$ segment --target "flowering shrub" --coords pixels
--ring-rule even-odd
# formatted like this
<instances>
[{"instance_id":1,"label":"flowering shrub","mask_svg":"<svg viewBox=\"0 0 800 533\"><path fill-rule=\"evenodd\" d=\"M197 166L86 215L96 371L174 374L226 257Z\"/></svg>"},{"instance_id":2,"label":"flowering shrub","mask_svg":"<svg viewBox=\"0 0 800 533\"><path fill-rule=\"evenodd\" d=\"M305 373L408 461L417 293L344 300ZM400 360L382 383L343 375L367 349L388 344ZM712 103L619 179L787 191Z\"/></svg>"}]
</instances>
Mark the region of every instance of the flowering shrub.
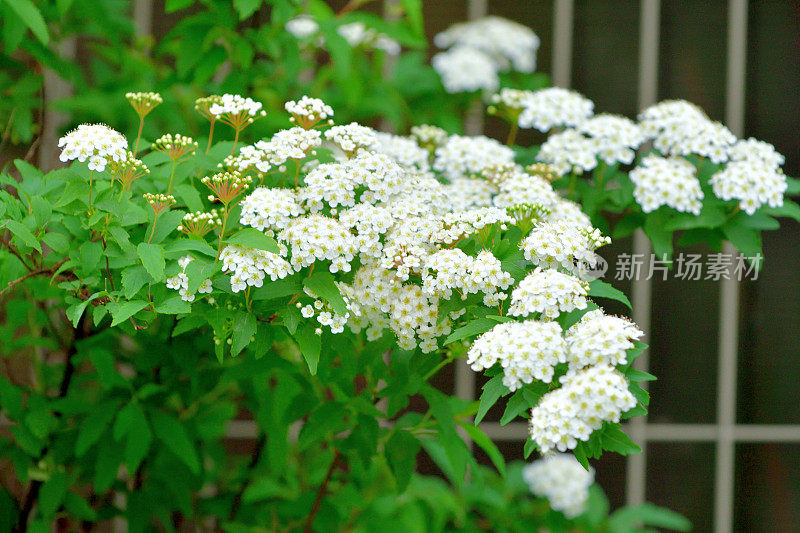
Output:
<instances>
[{"instance_id":1,"label":"flowering shrub","mask_svg":"<svg viewBox=\"0 0 800 533\"><path fill-rule=\"evenodd\" d=\"M640 450L622 431L620 421L645 413L649 395L638 384L654 377L632 368L643 333L626 318L607 315L597 304L609 297L629 305L625 296L591 275L599 247L642 226L659 253L671 251L673 230L687 239L729 240L751 253L775 216L798 216L798 208L782 196L797 185L780 172L782 157L764 142L740 140L689 103L667 102L646 110L637 120L594 113L594 103L571 90L544 88L533 72L538 39L529 29L494 17L452 28L435 40L444 51L431 60L445 91L458 93L439 123L459 132L451 116L481 98L512 126L507 145L484 136L453 135L435 125L414 126L409 137L382 133L355 122L335 124L335 107L308 95L284 104L285 114L267 113L259 100L230 93L199 98L194 107L209 125L207 140L170 132L145 141L145 125L165 107L160 93L127 93L139 124L134 142L103 124L83 124L60 139L61 160L72 165L44 174L22 160L15 163L20 179L2 175L0 278L4 301L3 357L31 360L32 376L0 377L0 403L11 430L2 440L3 459L13 466L14 498L0 492L8 527L45 529L54 519L91 524L124 515L132 531L154 527L239 530L373 530L393 521L415 530L539 528L627 532L646 525L687 529L685 519L649 505L612 513L594 482L589 460L609 451L626 455ZM368 17L340 25L316 2L315 16L287 17L280 22L308 55L327 47L338 66L346 46L396 55L401 44ZM544 457L527 468L507 464L478 423L500 401L503 425L523 416L530 421L525 457L537 450ZM488 379L477 403L451 397L429 383L441 369L460 358ZM255 448L246 460L226 452L225 430L242 413L256 420ZM540 148L512 147L519 127L552 133ZM413 471L422 449L447 478L425 477ZM485 452L495 468L480 466L457 429ZM266 122L284 128L250 144L254 125ZM399 57L398 77L419 65L420 57Z\"/></svg>"},{"instance_id":2,"label":"flowering shrub","mask_svg":"<svg viewBox=\"0 0 800 533\"><path fill-rule=\"evenodd\" d=\"M541 166L519 167L511 150L488 138L453 136L429 126L406 138L378 133L360 124L333 125L334 109L309 97L285 105L293 126L248 146L239 140L261 115L260 103L234 94L198 101L202 117L230 126L234 140L209 143L206 150L182 134L165 134L151 144L138 138L132 143L106 125L82 125L61 139L62 159L73 165L45 174L18 160L21 182L4 176L3 208L5 293L32 283L36 311L56 320L53 329L66 332L63 373L44 373L44 383L59 382L55 399L42 388L2 380L3 408L12 423L11 458L20 481L31 480L18 506L22 525L35 507L39 521L61 515L92 521L123 508L133 528L179 511L184 520L269 520L318 527L373 519L372 500L354 514L336 506L348 503L347 490L389 475L385 493L417 491L425 479L411 474L417 452L423 447L455 486L465 491L466 468L491 483L492 474L479 467L455 429L461 426L503 475L507 468L496 447L476 425L499 398L508 395L503 424L531 411L531 437L525 451L573 450L583 464L607 450L625 454L639 450L620 429L619 420L644 412L648 396L636 383L653 377L630 368L641 332L627 320L604 315L590 297L626 298L601 281L581 276L594 259L594 249L608 242L574 203L561 199L544 177L553 171ZM217 443L241 400L259 422L258 446L244 471L234 469ZM475 405L446 395L427 383L442 368L460 357L491 378ZM546 506L518 511L537 520L552 520ZM159 103L155 94L128 97L143 120L141 101ZM420 394L428 404L427 411L408 410L410 397ZM128 495L123 506L106 497L118 490ZM467 510L441 519L464 524ZM327 492L337 493L336 503L321 504ZM206 494L199 489L209 482L220 491ZM570 518L580 512L554 504ZM63 308L69 325L58 321ZM302 495L317 491L313 502Z\"/></svg>"}]
</instances>

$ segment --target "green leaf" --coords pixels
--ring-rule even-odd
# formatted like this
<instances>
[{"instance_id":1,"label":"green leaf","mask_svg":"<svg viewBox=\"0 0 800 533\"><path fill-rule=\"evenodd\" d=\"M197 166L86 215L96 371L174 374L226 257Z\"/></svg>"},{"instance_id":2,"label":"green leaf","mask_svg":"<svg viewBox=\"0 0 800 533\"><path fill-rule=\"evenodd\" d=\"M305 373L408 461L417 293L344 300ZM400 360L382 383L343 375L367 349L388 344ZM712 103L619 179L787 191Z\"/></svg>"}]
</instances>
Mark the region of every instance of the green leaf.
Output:
<instances>
[{"instance_id":1,"label":"green leaf","mask_svg":"<svg viewBox=\"0 0 800 533\"><path fill-rule=\"evenodd\" d=\"M500 474L505 478L506 472L506 465L503 457L498 448L484 432L474 425L464 421L459 421L460 426L465 430L467 434L480 448L484 450Z\"/></svg>"},{"instance_id":2,"label":"green leaf","mask_svg":"<svg viewBox=\"0 0 800 533\"><path fill-rule=\"evenodd\" d=\"M127 300L133 298L143 286L152 280L151 276L142 265L136 265L122 270L122 281L124 296Z\"/></svg>"},{"instance_id":3,"label":"green leaf","mask_svg":"<svg viewBox=\"0 0 800 533\"><path fill-rule=\"evenodd\" d=\"M106 305L113 318L111 326L115 326L127 320L147 306L148 302L138 300L123 302L113 302Z\"/></svg>"},{"instance_id":4,"label":"green leaf","mask_svg":"<svg viewBox=\"0 0 800 533\"><path fill-rule=\"evenodd\" d=\"M290 278L273 281L265 281L262 287L256 288L251 294L253 301L264 300L268 300L296 294L302 291L302 287L297 280Z\"/></svg>"},{"instance_id":5,"label":"green leaf","mask_svg":"<svg viewBox=\"0 0 800 533\"><path fill-rule=\"evenodd\" d=\"M251 16L260 6L262 4L262 0L233 0L234 9L235 8L239 15L239 20L244 20Z\"/></svg>"},{"instance_id":6,"label":"green leaf","mask_svg":"<svg viewBox=\"0 0 800 533\"><path fill-rule=\"evenodd\" d=\"M611 515L608 522L608 529L609 533L627 533L632 531L639 526L652 526L664 528L677 531L690 531L692 526L690 521L679 514L667 509L656 506L650 503L644 503L644 504L620 509Z\"/></svg>"},{"instance_id":7,"label":"green leaf","mask_svg":"<svg viewBox=\"0 0 800 533\"><path fill-rule=\"evenodd\" d=\"M110 352L104 350L96 349L89 352L89 358L97 372L98 379L103 387L108 389L117 386L127 387L128 383L116 370L114 358Z\"/></svg>"},{"instance_id":8,"label":"green leaf","mask_svg":"<svg viewBox=\"0 0 800 533\"><path fill-rule=\"evenodd\" d=\"M601 442L603 449L618 453L622 455L629 455L641 452L641 448L630 439L628 435L621 430L618 425L608 425L602 432Z\"/></svg>"},{"instance_id":9,"label":"green leaf","mask_svg":"<svg viewBox=\"0 0 800 533\"><path fill-rule=\"evenodd\" d=\"M776 208L768 207L762 208L761 211L772 216L793 218L795 220L800 221L800 206L792 201L785 198L781 207L774 207Z\"/></svg>"},{"instance_id":10,"label":"green leaf","mask_svg":"<svg viewBox=\"0 0 800 533\"><path fill-rule=\"evenodd\" d=\"M255 317L252 313L246 312L238 312L234 320L234 327L232 336L231 355L236 356L250 343L257 330L257 322Z\"/></svg>"},{"instance_id":11,"label":"green leaf","mask_svg":"<svg viewBox=\"0 0 800 533\"><path fill-rule=\"evenodd\" d=\"M195 239L179 239L168 244L166 248L166 254L168 254L172 257L182 257L187 252L195 251L211 257L216 257L217 254L217 250L210 246L207 242Z\"/></svg>"},{"instance_id":12,"label":"green leaf","mask_svg":"<svg viewBox=\"0 0 800 533\"><path fill-rule=\"evenodd\" d=\"M482 317L470 322L464 326L453 331L447 338L443 344L446 345L465 338L479 335L493 329L498 324L497 320L486 317Z\"/></svg>"},{"instance_id":13,"label":"green leaf","mask_svg":"<svg viewBox=\"0 0 800 533\"><path fill-rule=\"evenodd\" d=\"M276 242L261 231L249 227L241 230L227 238L225 242L229 244L238 244L278 254L280 250Z\"/></svg>"},{"instance_id":14,"label":"green leaf","mask_svg":"<svg viewBox=\"0 0 800 533\"><path fill-rule=\"evenodd\" d=\"M315 333L316 328L313 322L306 321L302 325L298 327L293 337L298 345L312 375L316 375L322 346L321 340L321 336Z\"/></svg>"},{"instance_id":15,"label":"green leaf","mask_svg":"<svg viewBox=\"0 0 800 533\"><path fill-rule=\"evenodd\" d=\"M0 230L4 228L10 230L13 235L22 241L25 245L35 249L41 254L41 246L38 240L30 230L23 224L15 220L7 220L0 226Z\"/></svg>"},{"instance_id":16,"label":"green leaf","mask_svg":"<svg viewBox=\"0 0 800 533\"><path fill-rule=\"evenodd\" d=\"M9 7L15 11L25 24L42 44L46 46L49 42L49 35L46 24L40 12L31 0L11 0L6 2Z\"/></svg>"},{"instance_id":17,"label":"green leaf","mask_svg":"<svg viewBox=\"0 0 800 533\"><path fill-rule=\"evenodd\" d=\"M632 310L632 306L629 300L625 294L607 283L598 279L594 279L589 284L589 288L588 295L591 297L597 297L606 298L618 301L624 304Z\"/></svg>"},{"instance_id":18,"label":"green leaf","mask_svg":"<svg viewBox=\"0 0 800 533\"><path fill-rule=\"evenodd\" d=\"M98 441L116 414L118 406L118 402L106 402L95 406L81 424L77 439L75 445L75 454L79 457L83 456L90 448L94 444Z\"/></svg>"},{"instance_id":19,"label":"green leaf","mask_svg":"<svg viewBox=\"0 0 800 533\"><path fill-rule=\"evenodd\" d=\"M200 464L195 447L188 435L182 422L161 411L151 411L150 416L154 433L170 451L174 453L194 474L200 474Z\"/></svg>"},{"instance_id":20,"label":"green leaf","mask_svg":"<svg viewBox=\"0 0 800 533\"><path fill-rule=\"evenodd\" d=\"M165 259L164 254L164 250L160 245L148 243L140 243L137 247L137 253L143 265L155 282L159 282L164 279Z\"/></svg>"},{"instance_id":21,"label":"green leaf","mask_svg":"<svg viewBox=\"0 0 800 533\"><path fill-rule=\"evenodd\" d=\"M202 211L204 208L200 195L196 188L188 184L180 184L175 187L175 192L178 197L181 198L190 211Z\"/></svg>"},{"instance_id":22,"label":"green leaf","mask_svg":"<svg viewBox=\"0 0 800 533\"><path fill-rule=\"evenodd\" d=\"M187 290L190 295L196 293L201 283L210 278L218 271L220 267L219 263L195 259L188 264L184 271L187 276L188 280Z\"/></svg>"},{"instance_id":23,"label":"green leaf","mask_svg":"<svg viewBox=\"0 0 800 533\"><path fill-rule=\"evenodd\" d=\"M191 306L189 302L183 300L180 295L174 295L161 302L155 308L155 312L163 314L183 314L191 312Z\"/></svg>"},{"instance_id":24,"label":"green leaf","mask_svg":"<svg viewBox=\"0 0 800 533\"><path fill-rule=\"evenodd\" d=\"M183 9L193 4L195 0L166 0L165 9L166 13L171 13L175 11Z\"/></svg>"},{"instance_id":25,"label":"green leaf","mask_svg":"<svg viewBox=\"0 0 800 533\"><path fill-rule=\"evenodd\" d=\"M0 376L0 408L6 412L12 420L19 420L25 413L23 406L22 393L20 389L14 385L3 376Z\"/></svg>"},{"instance_id":26,"label":"green leaf","mask_svg":"<svg viewBox=\"0 0 800 533\"><path fill-rule=\"evenodd\" d=\"M66 473L62 472L54 472L46 482L41 487L39 494L39 511L43 517L51 517L60 507L66 494L68 487L68 479Z\"/></svg>"},{"instance_id":27,"label":"green leaf","mask_svg":"<svg viewBox=\"0 0 800 533\"><path fill-rule=\"evenodd\" d=\"M394 476L398 492L404 492L410 481L412 474L416 468L416 457L420 450L420 445L418 441L410 432L403 429L399 429L392 434L385 446L385 454L388 465Z\"/></svg>"},{"instance_id":28,"label":"green leaf","mask_svg":"<svg viewBox=\"0 0 800 533\"><path fill-rule=\"evenodd\" d=\"M786 195L800 195L800 179L788 177L786 177L787 184Z\"/></svg>"},{"instance_id":29,"label":"green leaf","mask_svg":"<svg viewBox=\"0 0 800 533\"><path fill-rule=\"evenodd\" d=\"M503 374L501 373L496 375L483 385L478 410L475 419L475 425L478 425L483 419L488 411L497 401L500 397L510 394L509 390L502 382Z\"/></svg>"},{"instance_id":30,"label":"green leaf","mask_svg":"<svg viewBox=\"0 0 800 533\"><path fill-rule=\"evenodd\" d=\"M324 271L315 273L304 281L304 286L329 303L333 309L337 314L342 316L346 315L348 311L344 300L332 274Z\"/></svg>"},{"instance_id":31,"label":"green leaf","mask_svg":"<svg viewBox=\"0 0 800 533\"><path fill-rule=\"evenodd\" d=\"M285 494L287 489L276 480L272 478L263 477L254 481L247 487L242 496L242 501L246 503L253 503L262 500L268 499Z\"/></svg>"},{"instance_id":32,"label":"green leaf","mask_svg":"<svg viewBox=\"0 0 800 533\"><path fill-rule=\"evenodd\" d=\"M759 230L748 228L740 224L735 224L733 218L729 223L723 226L722 229L725 236L732 244L746 256L753 257L761 254L762 248L761 234Z\"/></svg>"}]
</instances>

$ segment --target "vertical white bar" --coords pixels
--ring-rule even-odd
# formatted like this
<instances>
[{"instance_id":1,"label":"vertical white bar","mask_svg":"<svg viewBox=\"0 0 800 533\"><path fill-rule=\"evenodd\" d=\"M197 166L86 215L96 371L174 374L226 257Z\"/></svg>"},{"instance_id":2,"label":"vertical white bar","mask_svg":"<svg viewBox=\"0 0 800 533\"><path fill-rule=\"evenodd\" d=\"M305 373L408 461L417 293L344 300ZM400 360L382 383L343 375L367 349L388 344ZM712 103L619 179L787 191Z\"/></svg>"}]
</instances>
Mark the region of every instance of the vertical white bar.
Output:
<instances>
[{"instance_id":1,"label":"vertical white bar","mask_svg":"<svg viewBox=\"0 0 800 533\"><path fill-rule=\"evenodd\" d=\"M153 0L134 0L133 7L133 17L137 36L144 36L152 34L153 16Z\"/></svg>"},{"instance_id":2,"label":"vertical white bar","mask_svg":"<svg viewBox=\"0 0 800 533\"><path fill-rule=\"evenodd\" d=\"M467 135L477 135L483 133L484 123L484 109L482 101L475 101L466 112L464 128ZM467 0L467 14L468 20L475 20L486 16L488 7L488 0ZM466 366L459 363L456 368L463 372L471 372ZM457 378L456 385L456 391L458 391L459 383ZM469 390L474 390L474 384ZM459 371L457 370L457 377Z\"/></svg>"},{"instance_id":3,"label":"vertical white bar","mask_svg":"<svg viewBox=\"0 0 800 533\"><path fill-rule=\"evenodd\" d=\"M58 151L57 145L59 129L69 120L69 115L61 111L54 109L52 105L54 101L70 96L74 92L71 83L63 79L53 70L46 68L44 72L43 90L44 96L44 107L42 125L42 132L38 148L38 166L44 171L52 170L58 161ZM76 50L77 40L74 36L63 39L57 46L57 54L68 61L76 58Z\"/></svg>"},{"instance_id":4,"label":"vertical white bar","mask_svg":"<svg viewBox=\"0 0 800 533\"><path fill-rule=\"evenodd\" d=\"M719 427L716 458L714 512L714 529L716 533L729 533L733 531L735 475L735 445L736 401L738 354L739 284L736 279L723 279L721 286L719 325L717 423ZM736 136L743 136L744 127L748 1L744 0L729 0L728 11L726 100L725 115L727 125ZM737 250L727 241L724 246L724 254L735 254Z\"/></svg>"},{"instance_id":5,"label":"vertical white bar","mask_svg":"<svg viewBox=\"0 0 800 533\"><path fill-rule=\"evenodd\" d=\"M637 102L640 110L656 102L658 91L658 71L660 32L660 0L641 0L640 9L638 80L638 91ZM626 500L629 505L637 505L645 502L646 494L647 443L646 416L632 418L629 427L630 437L643 448L641 453L628 456L626 478ZM632 318L645 333L647 342L651 326L652 303L651 299L652 281L647 279L633 279L631 296L633 311ZM641 230L637 230L633 236L632 255L650 258L651 250L649 240ZM649 354L646 350L634 362L634 367L643 371L649 371ZM640 384L646 387L647 381Z\"/></svg>"},{"instance_id":6,"label":"vertical white bar","mask_svg":"<svg viewBox=\"0 0 800 533\"><path fill-rule=\"evenodd\" d=\"M555 0L554 7L553 50L553 72L552 77L554 86L567 88L571 86L572 64L572 48L574 17L574 0Z\"/></svg>"}]
</instances>

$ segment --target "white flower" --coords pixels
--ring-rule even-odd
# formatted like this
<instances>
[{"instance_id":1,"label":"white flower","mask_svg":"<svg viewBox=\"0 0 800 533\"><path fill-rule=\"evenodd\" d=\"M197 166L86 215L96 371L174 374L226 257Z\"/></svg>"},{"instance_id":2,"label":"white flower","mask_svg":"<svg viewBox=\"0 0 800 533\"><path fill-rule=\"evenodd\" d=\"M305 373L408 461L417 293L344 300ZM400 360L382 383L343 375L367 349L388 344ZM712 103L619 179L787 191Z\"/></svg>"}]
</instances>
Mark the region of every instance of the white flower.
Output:
<instances>
[{"instance_id":1,"label":"white flower","mask_svg":"<svg viewBox=\"0 0 800 533\"><path fill-rule=\"evenodd\" d=\"M241 209L240 222L244 225L251 226L259 230L271 229L278 230L285 228L288 224L291 218L296 217L304 212L294 190L258 187L241 202Z\"/></svg>"},{"instance_id":2,"label":"white flower","mask_svg":"<svg viewBox=\"0 0 800 533\"><path fill-rule=\"evenodd\" d=\"M243 97L239 95L229 94L225 94L220 97L219 103L215 103L210 106L209 111L212 115L219 116L227 113L234 115L241 113L245 113L251 116L257 115L262 110L262 104L251 99Z\"/></svg>"},{"instance_id":3,"label":"white flower","mask_svg":"<svg viewBox=\"0 0 800 533\"><path fill-rule=\"evenodd\" d=\"M546 456L526 466L523 470L523 478L530 488L531 492L537 496L548 500L552 509L562 512L566 518L571 519L577 517L585 512L589 494L589 489L594 482L594 470L590 467L588 471L581 465L573 455L555 453Z\"/></svg>"},{"instance_id":4,"label":"white flower","mask_svg":"<svg viewBox=\"0 0 800 533\"><path fill-rule=\"evenodd\" d=\"M568 220L561 219L554 222L541 222L535 226L521 244L525 257L535 265L551 268L561 268L569 273L576 274L597 263L595 249L610 242L610 238L602 236L599 230L586 226L575 225Z\"/></svg>"},{"instance_id":5,"label":"white flower","mask_svg":"<svg viewBox=\"0 0 800 533\"><path fill-rule=\"evenodd\" d=\"M128 144L124 136L118 132L102 124L82 124L58 140L58 147L62 149L60 160L64 162L74 160L88 163L90 170L103 172L111 160L118 162L126 159Z\"/></svg>"},{"instance_id":6,"label":"white flower","mask_svg":"<svg viewBox=\"0 0 800 533\"><path fill-rule=\"evenodd\" d=\"M319 30L319 25L311 16L302 14L286 22L285 29L297 39L304 39L313 35Z\"/></svg>"},{"instance_id":7,"label":"white flower","mask_svg":"<svg viewBox=\"0 0 800 533\"><path fill-rule=\"evenodd\" d=\"M597 143L583 135L574 129L568 129L562 132L551 135L542 145L536 156L537 160L547 163L553 167L560 176L571 173L581 174L585 171L590 171L596 167L598 163L597 157L599 152Z\"/></svg>"},{"instance_id":8,"label":"white flower","mask_svg":"<svg viewBox=\"0 0 800 533\"><path fill-rule=\"evenodd\" d=\"M290 263L295 270L312 265L316 260L331 261L329 269L332 273L340 271L348 272L351 268L350 264L358 250L355 238L342 224L335 219L315 214L292 219L288 224L278 235L279 240L289 245L291 258Z\"/></svg>"},{"instance_id":9,"label":"white flower","mask_svg":"<svg viewBox=\"0 0 800 533\"><path fill-rule=\"evenodd\" d=\"M628 389L628 383L624 375L609 365L600 365L578 370L570 370L560 378L561 387L545 394L531 412L530 425L530 435L544 454L556 449L562 452L576 447L579 440L586 441L591 437L592 432L602 427L603 422L619 422L621 415L636 406L637 402Z\"/></svg>"},{"instance_id":10,"label":"white flower","mask_svg":"<svg viewBox=\"0 0 800 533\"><path fill-rule=\"evenodd\" d=\"M318 98L311 98L304 95L299 101L290 101L285 103L285 110L296 117L304 117L310 121L326 120L334 115L333 109Z\"/></svg>"},{"instance_id":11,"label":"white flower","mask_svg":"<svg viewBox=\"0 0 800 533\"><path fill-rule=\"evenodd\" d=\"M398 55L401 50L400 44L395 40L368 27L360 21L354 22L342 25L337 28L337 33L345 39L351 47L356 47L363 44L370 47L384 51L390 55Z\"/></svg>"},{"instance_id":12,"label":"white flower","mask_svg":"<svg viewBox=\"0 0 800 533\"><path fill-rule=\"evenodd\" d=\"M519 168L505 174L505 178L498 184L498 193L493 200L494 206L506 208L521 204L539 205L547 209L551 208L560 200L558 195L554 190L551 184L541 177L531 175Z\"/></svg>"},{"instance_id":13,"label":"white flower","mask_svg":"<svg viewBox=\"0 0 800 533\"><path fill-rule=\"evenodd\" d=\"M605 315L602 310L598 309L585 314L580 321L567 330L565 337L567 348L569 368L573 370L578 370L587 366L594 366L603 364L614 366L627 363L627 351L634 347L634 341L640 338L643 334L633 322L623 317Z\"/></svg>"},{"instance_id":14,"label":"white flower","mask_svg":"<svg viewBox=\"0 0 800 533\"><path fill-rule=\"evenodd\" d=\"M241 245L234 244L225 246L219 257L222 262L222 271L231 274L230 280L232 292L236 293L245 290L250 286L259 287L263 286L263 281L267 276L273 281L284 278L293 272L288 262L278 254Z\"/></svg>"},{"instance_id":15,"label":"white flower","mask_svg":"<svg viewBox=\"0 0 800 533\"><path fill-rule=\"evenodd\" d=\"M762 206L779 207L783 205L783 195L787 187L786 177L781 170L757 160L743 160L728 163L725 169L714 174L709 181L712 186L715 195L722 200L739 200L739 207L750 216Z\"/></svg>"},{"instance_id":16,"label":"white flower","mask_svg":"<svg viewBox=\"0 0 800 533\"><path fill-rule=\"evenodd\" d=\"M335 126L325 131L325 138L338 146L343 151L347 153L353 153L362 148L370 149L375 147L377 143L374 130L354 122L347 125Z\"/></svg>"},{"instance_id":17,"label":"white flower","mask_svg":"<svg viewBox=\"0 0 800 533\"><path fill-rule=\"evenodd\" d=\"M626 117L608 114L599 114L587 120L578 126L578 131L589 138L594 146L596 156L609 165L619 162L629 164L634 160L636 150L647 139L639 126Z\"/></svg>"},{"instance_id":18,"label":"white flower","mask_svg":"<svg viewBox=\"0 0 800 533\"><path fill-rule=\"evenodd\" d=\"M504 371L503 384L513 392L524 384L530 383L535 379L548 384L552 381L555 366L566 361L566 354L560 326L555 322L543 322L530 320L523 322L514 322L500 323L488 332L483 334L475 340L467 353L467 362L473 370L480 371L490 368L499 362Z\"/></svg>"},{"instance_id":19,"label":"white flower","mask_svg":"<svg viewBox=\"0 0 800 533\"><path fill-rule=\"evenodd\" d=\"M681 212L689 212L698 215L702 208L702 200L704 196L696 172L695 166L682 158L674 157L665 158L652 154L644 158L641 163L628 174L634 185L634 197L646 214L665 204Z\"/></svg>"},{"instance_id":20,"label":"white flower","mask_svg":"<svg viewBox=\"0 0 800 533\"><path fill-rule=\"evenodd\" d=\"M640 125L645 135L654 140L654 147L664 155L680 155L684 156L694 154L707 157L714 163L727 162L729 149L736 141L735 136L724 126L717 122L712 122L699 107L684 101L664 101L645 110L639 116Z\"/></svg>"},{"instance_id":21,"label":"white flower","mask_svg":"<svg viewBox=\"0 0 800 533\"><path fill-rule=\"evenodd\" d=\"M523 101L523 110L519 117L518 123L521 128L534 128L545 133L554 127L577 126L593 115L594 103L576 92L556 87L537 90Z\"/></svg>"},{"instance_id":22,"label":"white flower","mask_svg":"<svg viewBox=\"0 0 800 533\"><path fill-rule=\"evenodd\" d=\"M377 142L376 147L376 151L390 156L399 163L407 168L422 171L427 171L430 167L429 159L430 155L429 151L419 146L416 141L410 138L376 131L375 135Z\"/></svg>"},{"instance_id":23,"label":"white flower","mask_svg":"<svg viewBox=\"0 0 800 533\"><path fill-rule=\"evenodd\" d=\"M513 291L511 297L511 304L508 311L509 316L527 316L533 313L541 313L549 319L555 319L561 312L567 312L577 309L584 309L587 305L588 285L579 279L552 269L544 269L537 267L534 271L526 276Z\"/></svg>"},{"instance_id":24,"label":"white flower","mask_svg":"<svg viewBox=\"0 0 800 533\"><path fill-rule=\"evenodd\" d=\"M536 55L541 41L530 28L512 21L498 17L492 16L472 21L455 24L445 31L436 35L434 41L439 48L462 47L469 47L482 52L490 58L498 70L505 71L511 69L521 72L530 73L536 69Z\"/></svg>"},{"instance_id":25,"label":"white flower","mask_svg":"<svg viewBox=\"0 0 800 533\"><path fill-rule=\"evenodd\" d=\"M498 68L495 62L489 55L475 48L464 46L457 46L449 50L435 54L430 62L440 77L447 93L469 92L481 90L496 91L499 86Z\"/></svg>"},{"instance_id":26,"label":"white flower","mask_svg":"<svg viewBox=\"0 0 800 533\"><path fill-rule=\"evenodd\" d=\"M476 173L487 167L496 165L513 163L515 153L511 148L503 145L497 141L481 135L472 137L453 135L441 146L436 148L433 168L451 179Z\"/></svg>"}]
</instances>

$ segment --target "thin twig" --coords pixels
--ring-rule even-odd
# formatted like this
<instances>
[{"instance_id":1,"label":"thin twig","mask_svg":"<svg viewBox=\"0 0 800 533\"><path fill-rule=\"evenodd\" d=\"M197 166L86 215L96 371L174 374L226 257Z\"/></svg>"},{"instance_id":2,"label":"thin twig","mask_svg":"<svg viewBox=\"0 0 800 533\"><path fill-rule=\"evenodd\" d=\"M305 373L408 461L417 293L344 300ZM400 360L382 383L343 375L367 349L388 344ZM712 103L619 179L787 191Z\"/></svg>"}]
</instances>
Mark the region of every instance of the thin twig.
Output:
<instances>
[{"instance_id":1,"label":"thin twig","mask_svg":"<svg viewBox=\"0 0 800 533\"><path fill-rule=\"evenodd\" d=\"M339 462L340 456L338 450L335 450L333 460L322 483L319 488L314 502L305 524L304 533L309 533L311 532L314 519L319 509L322 500L333 473Z\"/></svg>"},{"instance_id":2,"label":"thin twig","mask_svg":"<svg viewBox=\"0 0 800 533\"><path fill-rule=\"evenodd\" d=\"M49 268L33 270L22 276L8 283L8 285L0 291L0 296L1 296L11 289L14 286L29 278L39 275L44 274L50 274L55 272L68 260L66 258Z\"/></svg>"}]
</instances>

